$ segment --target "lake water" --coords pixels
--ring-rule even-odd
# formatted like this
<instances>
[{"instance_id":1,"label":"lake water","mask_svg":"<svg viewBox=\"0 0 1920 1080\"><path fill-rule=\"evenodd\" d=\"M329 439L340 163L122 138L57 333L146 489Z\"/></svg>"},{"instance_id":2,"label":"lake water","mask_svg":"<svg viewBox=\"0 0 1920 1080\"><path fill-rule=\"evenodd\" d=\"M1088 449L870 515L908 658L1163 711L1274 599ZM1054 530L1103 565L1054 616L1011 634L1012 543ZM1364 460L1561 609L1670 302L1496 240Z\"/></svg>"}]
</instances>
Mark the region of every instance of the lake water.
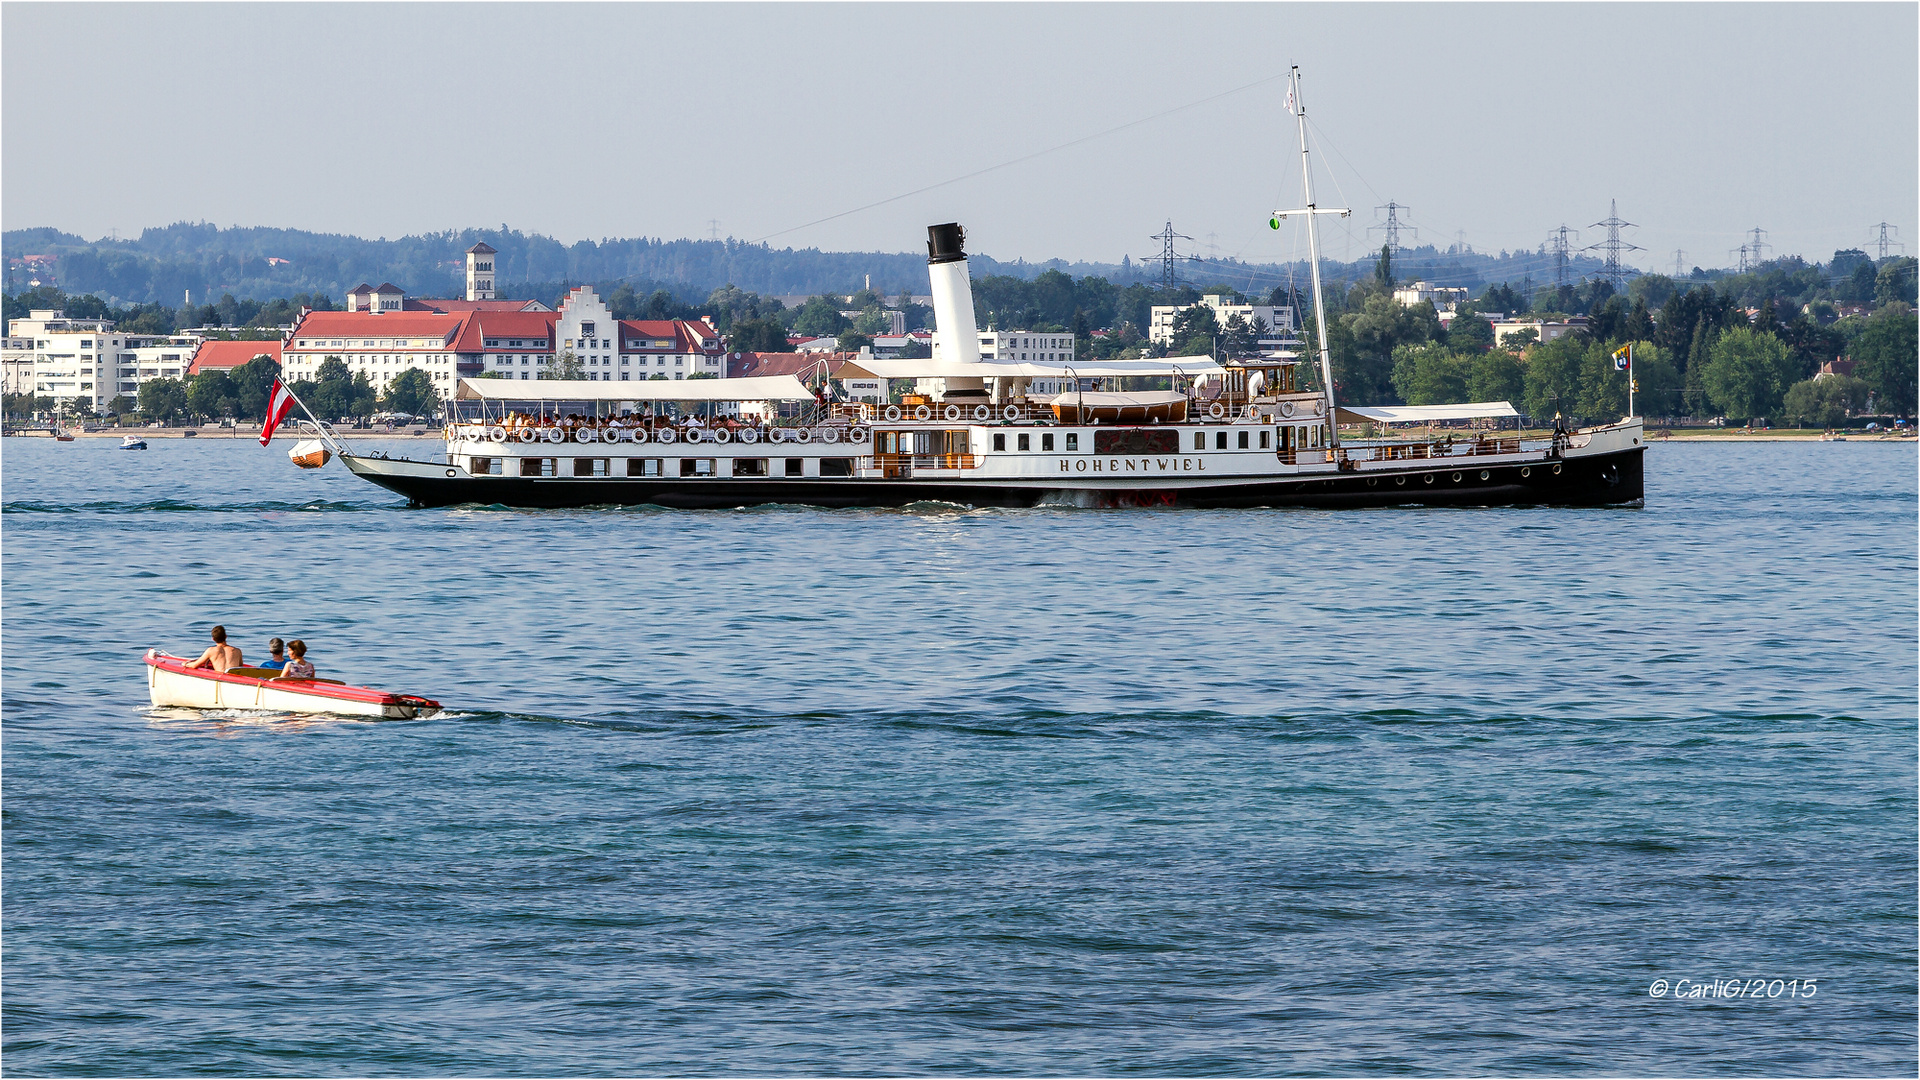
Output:
<instances>
[{"instance_id":1,"label":"lake water","mask_svg":"<svg viewBox=\"0 0 1920 1080\"><path fill-rule=\"evenodd\" d=\"M1916 454L1912 444L1654 445L1644 509L1249 511L414 510L336 466L306 474L248 440L166 440L133 454L106 440L4 442L4 1060L10 1075L1099 1074L1914 1074L1916 1070ZM450 712L410 723L150 709L139 655L150 645L193 655L216 620L253 659L271 636L305 638L321 674L435 696Z\"/></svg>"}]
</instances>

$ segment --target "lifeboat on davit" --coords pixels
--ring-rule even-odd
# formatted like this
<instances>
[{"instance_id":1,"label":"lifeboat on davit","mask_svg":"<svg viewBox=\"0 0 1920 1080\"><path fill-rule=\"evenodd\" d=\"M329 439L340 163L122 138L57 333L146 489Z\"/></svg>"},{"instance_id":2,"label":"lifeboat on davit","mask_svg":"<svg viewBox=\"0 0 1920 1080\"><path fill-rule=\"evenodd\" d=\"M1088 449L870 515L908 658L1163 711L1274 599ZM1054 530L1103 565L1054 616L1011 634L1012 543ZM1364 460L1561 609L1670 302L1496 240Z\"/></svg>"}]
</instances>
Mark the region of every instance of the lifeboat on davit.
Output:
<instances>
[{"instance_id":1,"label":"lifeboat on davit","mask_svg":"<svg viewBox=\"0 0 1920 1080\"><path fill-rule=\"evenodd\" d=\"M1187 419L1188 403L1186 396L1177 392L1088 392L1068 391L1053 399L1051 406L1056 421L1065 424L1119 424L1180 423Z\"/></svg>"}]
</instances>

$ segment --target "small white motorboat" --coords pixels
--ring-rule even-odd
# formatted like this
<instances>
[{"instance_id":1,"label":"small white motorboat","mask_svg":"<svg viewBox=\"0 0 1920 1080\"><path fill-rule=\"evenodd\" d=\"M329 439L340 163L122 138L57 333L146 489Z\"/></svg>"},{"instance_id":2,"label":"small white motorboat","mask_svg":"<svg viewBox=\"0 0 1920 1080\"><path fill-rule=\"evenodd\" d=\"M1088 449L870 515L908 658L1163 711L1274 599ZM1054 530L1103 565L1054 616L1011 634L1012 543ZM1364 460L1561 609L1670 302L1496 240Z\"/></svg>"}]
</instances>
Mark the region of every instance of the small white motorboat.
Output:
<instances>
[{"instance_id":1,"label":"small white motorboat","mask_svg":"<svg viewBox=\"0 0 1920 1080\"><path fill-rule=\"evenodd\" d=\"M241 667L224 672L186 667L188 660L149 649L144 658L148 668L151 701L154 706L326 713L392 719L409 719L429 716L440 711L440 703L421 697L349 685L330 679L295 680L275 679L276 672L269 669Z\"/></svg>"},{"instance_id":2,"label":"small white motorboat","mask_svg":"<svg viewBox=\"0 0 1920 1080\"><path fill-rule=\"evenodd\" d=\"M145 439L129 435L124 437L119 449L124 450L148 450L148 445Z\"/></svg>"}]
</instances>

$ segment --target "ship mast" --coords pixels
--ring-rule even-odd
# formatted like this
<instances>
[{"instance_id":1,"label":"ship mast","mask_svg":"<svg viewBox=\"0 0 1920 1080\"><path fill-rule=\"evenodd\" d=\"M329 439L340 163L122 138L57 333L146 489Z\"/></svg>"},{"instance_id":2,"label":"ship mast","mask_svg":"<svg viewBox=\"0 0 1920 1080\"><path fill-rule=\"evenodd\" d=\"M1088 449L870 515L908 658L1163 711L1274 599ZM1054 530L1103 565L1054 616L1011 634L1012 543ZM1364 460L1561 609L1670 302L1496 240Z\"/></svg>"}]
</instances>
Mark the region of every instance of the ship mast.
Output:
<instances>
[{"instance_id":1,"label":"ship mast","mask_svg":"<svg viewBox=\"0 0 1920 1080\"><path fill-rule=\"evenodd\" d=\"M1296 64L1290 70L1286 108L1297 117L1302 160L1305 205L1303 209L1276 211L1271 223L1276 230L1280 219L1303 213L1307 218L1312 286L1320 365L1327 408L1330 449L1337 450L1339 446L1338 424L1335 409L1322 285L1317 245L1317 231L1314 219L1317 215L1334 214L1343 217L1349 216L1351 210L1344 208L1318 208L1314 200L1306 129L1305 108L1299 93L1300 73Z\"/></svg>"}]
</instances>

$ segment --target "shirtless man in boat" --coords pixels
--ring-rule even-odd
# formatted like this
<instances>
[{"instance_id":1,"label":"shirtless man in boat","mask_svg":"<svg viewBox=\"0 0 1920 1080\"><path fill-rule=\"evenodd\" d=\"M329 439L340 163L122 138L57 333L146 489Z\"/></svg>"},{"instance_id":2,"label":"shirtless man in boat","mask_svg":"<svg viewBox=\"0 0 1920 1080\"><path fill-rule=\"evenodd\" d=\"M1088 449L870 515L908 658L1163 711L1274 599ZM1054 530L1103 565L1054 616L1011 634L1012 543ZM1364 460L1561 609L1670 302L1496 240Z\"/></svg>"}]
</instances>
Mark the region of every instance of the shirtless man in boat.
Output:
<instances>
[{"instance_id":1,"label":"shirtless man in boat","mask_svg":"<svg viewBox=\"0 0 1920 1080\"><path fill-rule=\"evenodd\" d=\"M201 656L185 665L188 669L211 668L218 672L224 673L236 667L242 666L242 655L241 650L226 643L226 634L224 626L216 625L211 630L211 637L215 644L204 651Z\"/></svg>"}]
</instances>

